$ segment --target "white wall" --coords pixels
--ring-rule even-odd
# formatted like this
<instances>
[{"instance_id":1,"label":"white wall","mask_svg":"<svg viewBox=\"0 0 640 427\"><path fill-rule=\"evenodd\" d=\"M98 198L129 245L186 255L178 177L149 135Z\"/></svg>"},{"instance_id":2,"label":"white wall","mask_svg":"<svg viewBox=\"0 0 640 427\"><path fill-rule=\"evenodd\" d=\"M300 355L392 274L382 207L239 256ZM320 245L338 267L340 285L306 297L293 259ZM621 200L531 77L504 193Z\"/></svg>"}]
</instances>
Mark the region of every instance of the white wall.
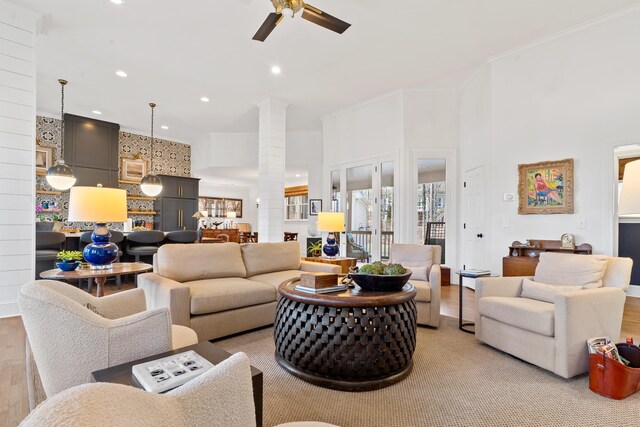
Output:
<instances>
[{"instance_id":1,"label":"white wall","mask_svg":"<svg viewBox=\"0 0 640 427\"><path fill-rule=\"evenodd\" d=\"M461 114L461 172L481 163L486 165L486 226L488 266L495 271L501 271L501 259L512 241L531 238L558 239L565 232L576 234L577 243L591 243L596 253L613 254L613 147L640 137L640 57L636 48L640 43L640 14L636 13L596 24L548 41L493 59L462 91ZM517 164L562 159L575 158L575 215L517 215L517 202L502 202L502 194L506 192L517 193ZM586 221L586 228L578 228L578 221Z\"/></svg>"},{"instance_id":2,"label":"white wall","mask_svg":"<svg viewBox=\"0 0 640 427\"><path fill-rule=\"evenodd\" d=\"M35 133L35 74L34 41L35 17L28 13L5 1L0 1L0 216L0 317L19 315L16 302L19 286L34 278L34 230L33 215L35 204L35 171L34 167L35 155L34 137Z\"/></svg>"}]
</instances>

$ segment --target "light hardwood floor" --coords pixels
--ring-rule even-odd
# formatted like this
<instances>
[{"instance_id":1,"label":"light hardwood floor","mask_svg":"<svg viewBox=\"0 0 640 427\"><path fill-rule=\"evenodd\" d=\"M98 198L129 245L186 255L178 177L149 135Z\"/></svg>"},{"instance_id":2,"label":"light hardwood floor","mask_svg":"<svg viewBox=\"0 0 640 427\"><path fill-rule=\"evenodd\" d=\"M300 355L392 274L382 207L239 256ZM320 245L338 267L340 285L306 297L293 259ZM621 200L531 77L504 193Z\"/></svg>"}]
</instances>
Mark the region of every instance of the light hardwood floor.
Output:
<instances>
[{"instance_id":1,"label":"light hardwood floor","mask_svg":"<svg viewBox=\"0 0 640 427\"><path fill-rule=\"evenodd\" d=\"M0 378L0 426L4 425L12 427L17 425L28 413L28 407L27 392L24 369L24 349L25 333L21 318L17 317L0 319ZM631 336L640 342L640 298L627 298L622 327L622 337ZM459 294L457 285L442 286L441 315L458 318L458 302ZM474 291L464 288L463 293L463 319L473 320L475 314L474 309ZM108 285L105 292L107 295L116 292L114 286ZM123 284L122 289L131 289L133 284Z\"/></svg>"}]
</instances>

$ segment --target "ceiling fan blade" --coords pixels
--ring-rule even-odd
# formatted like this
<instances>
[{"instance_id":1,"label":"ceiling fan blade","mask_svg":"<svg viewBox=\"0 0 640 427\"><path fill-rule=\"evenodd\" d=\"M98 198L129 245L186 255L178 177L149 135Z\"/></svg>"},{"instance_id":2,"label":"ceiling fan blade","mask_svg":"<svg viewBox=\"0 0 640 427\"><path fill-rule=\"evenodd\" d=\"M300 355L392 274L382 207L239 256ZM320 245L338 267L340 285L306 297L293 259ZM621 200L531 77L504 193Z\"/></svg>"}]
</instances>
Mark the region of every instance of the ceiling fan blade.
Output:
<instances>
[{"instance_id":1,"label":"ceiling fan blade","mask_svg":"<svg viewBox=\"0 0 640 427\"><path fill-rule=\"evenodd\" d=\"M341 34L348 29L352 25L326 13L306 3L303 11L302 18L328 29Z\"/></svg>"},{"instance_id":2,"label":"ceiling fan blade","mask_svg":"<svg viewBox=\"0 0 640 427\"><path fill-rule=\"evenodd\" d=\"M279 24L283 17L283 15L276 13L270 13L256 33L253 37L253 40L255 40L263 42L270 34L276 27Z\"/></svg>"}]
</instances>

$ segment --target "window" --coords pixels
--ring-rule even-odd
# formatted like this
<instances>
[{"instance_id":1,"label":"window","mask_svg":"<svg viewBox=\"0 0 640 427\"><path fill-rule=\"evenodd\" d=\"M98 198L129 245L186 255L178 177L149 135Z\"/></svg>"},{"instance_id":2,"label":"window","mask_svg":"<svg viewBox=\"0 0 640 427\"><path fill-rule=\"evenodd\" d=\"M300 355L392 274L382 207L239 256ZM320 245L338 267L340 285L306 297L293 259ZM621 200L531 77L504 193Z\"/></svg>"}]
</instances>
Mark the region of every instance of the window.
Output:
<instances>
[{"instance_id":1,"label":"window","mask_svg":"<svg viewBox=\"0 0 640 427\"><path fill-rule=\"evenodd\" d=\"M308 196L306 193L305 195L291 196L285 196L285 220L308 220Z\"/></svg>"}]
</instances>

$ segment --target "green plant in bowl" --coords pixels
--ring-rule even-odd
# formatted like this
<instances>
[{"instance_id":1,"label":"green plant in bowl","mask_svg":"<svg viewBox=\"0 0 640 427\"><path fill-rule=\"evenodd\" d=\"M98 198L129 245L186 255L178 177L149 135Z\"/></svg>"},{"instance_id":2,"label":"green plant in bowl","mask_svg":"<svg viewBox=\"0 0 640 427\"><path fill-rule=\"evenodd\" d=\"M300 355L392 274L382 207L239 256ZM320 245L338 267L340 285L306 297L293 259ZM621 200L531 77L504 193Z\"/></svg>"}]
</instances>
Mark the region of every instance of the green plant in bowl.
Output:
<instances>
[{"instance_id":1,"label":"green plant in bowl","mask_svg":"<svg viewBox=\"0 0 640 427\"><path fill-rule=\"evenodd\" d=\"M63 262L72 263L78 261L83 261L83 257L82 252L78 251L61 251L57 253L57 258Z\"/></svg>"}]
</instances>

